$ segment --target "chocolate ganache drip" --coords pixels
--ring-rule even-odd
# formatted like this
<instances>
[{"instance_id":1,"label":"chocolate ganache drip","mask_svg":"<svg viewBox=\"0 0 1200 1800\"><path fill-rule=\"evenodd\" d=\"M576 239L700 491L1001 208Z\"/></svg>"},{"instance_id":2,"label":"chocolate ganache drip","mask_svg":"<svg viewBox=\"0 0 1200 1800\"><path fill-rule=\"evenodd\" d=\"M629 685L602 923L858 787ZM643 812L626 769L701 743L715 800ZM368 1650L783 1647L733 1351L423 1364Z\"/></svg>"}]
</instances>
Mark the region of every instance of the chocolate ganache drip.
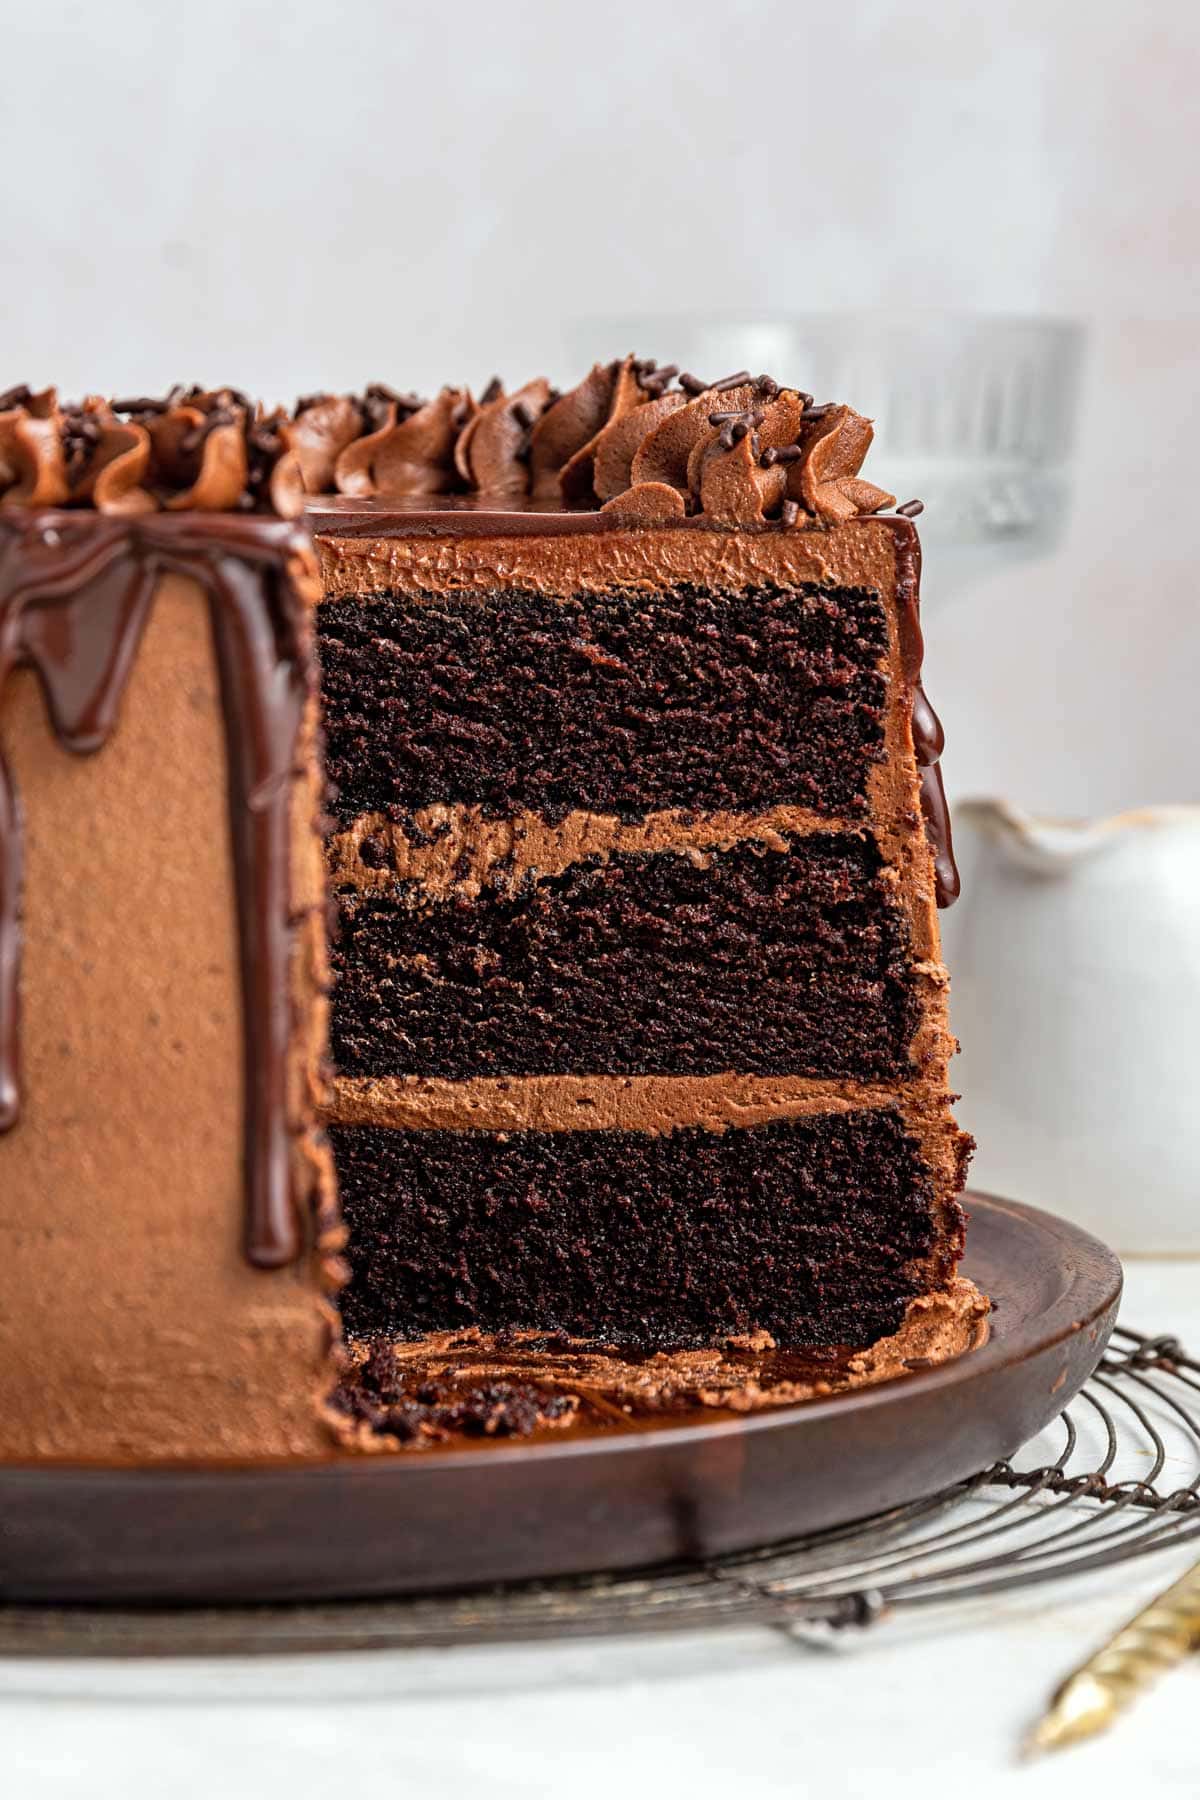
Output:
<instances>
[{"instance_id":1,"label":"chocolate ganache drip","mask_svg":"<svg viewBox=\"0 0 1200 1800\"><path fill-rule=\"evenodd\" d=\"M159 579L171 571L195 580L207 595L225 720L243 999L245 1122L246 1255L258 1267L278 1267L297 1260L304 1247L302 1196L294 1191L294 1157L287 1091L290 1034L290 800L300 727L313 694L307 613L319 590L307 528L282 518L166 512L107 518L75 512L0 510L0 689L13 668L30 667L40 679L52 731L64 749L83 756L101 749L114 727ZM19 798L0 755L0 1131L16 1124L20 1103L18 1028L22 846Z\"/></svg>"},{"instance_id":2,"label":"chocolate ganache drip","mask_svg":"<svg viewBox=\"0 0 1200 1800\"><path fill-rule=\"evenodd\" d=\"M913 685L912 730L915 757L920 778L921 809L933 858L936 902L939 908L949 908L960 895L961 885L953 847L950 817L939 760L945 743L942 725L927 697L921 681L924 650L918 603L921 556L919 540L910 523L894 525L897 542L897 593L900 609L901 652L907 679Z\"/></svg>"}]
</instances>

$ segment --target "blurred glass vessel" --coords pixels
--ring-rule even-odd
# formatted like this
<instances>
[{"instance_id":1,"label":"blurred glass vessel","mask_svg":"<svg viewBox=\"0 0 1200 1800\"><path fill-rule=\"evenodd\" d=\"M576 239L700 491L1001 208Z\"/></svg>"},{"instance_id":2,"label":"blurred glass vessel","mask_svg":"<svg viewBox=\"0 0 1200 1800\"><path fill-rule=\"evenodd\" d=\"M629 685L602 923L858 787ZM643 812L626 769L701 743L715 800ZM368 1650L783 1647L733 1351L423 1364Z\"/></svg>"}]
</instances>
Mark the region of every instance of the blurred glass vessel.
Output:
<instances>
[{"instance_id":1,"label":"blurred glass vessel","mask_svg":"<svg viewBox=\"0 0 1200 1800\"><path fill-rule=\"evenodd\" d=\"M564 368L575 372L596 358L636 349L715 380L742 366L813 392L817 400L841 400L874 417L877 437L865 473L905 501L918 496L926 505L920 528L928 554L922 599L936 603L1005 564L1046 555L1059 542L1064 526L1085 333L1078 323L1054 318L870 311L771 317L634 314L584 320L564 328Z\"/></svg>"}]
</instances>

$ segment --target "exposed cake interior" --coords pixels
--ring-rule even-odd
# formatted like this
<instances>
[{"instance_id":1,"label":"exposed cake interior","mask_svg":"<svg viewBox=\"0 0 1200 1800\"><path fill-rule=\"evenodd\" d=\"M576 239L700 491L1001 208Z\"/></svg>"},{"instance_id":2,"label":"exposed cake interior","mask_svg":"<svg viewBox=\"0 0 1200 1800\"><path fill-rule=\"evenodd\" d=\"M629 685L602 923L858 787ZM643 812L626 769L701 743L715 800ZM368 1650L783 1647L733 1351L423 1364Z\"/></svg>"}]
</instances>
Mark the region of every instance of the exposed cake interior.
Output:
<instances>
[{"instance_id":1,"label":"exposed cake interior","mask_svg":"<svg viewBox=\"0 0 1200 1800\"><path fill-rule=\"evenodd\" d=\"M335 903L331 1137L350 1242L343 1322L365 1368L372 1343L475 1331L489 1344L539 1333L653 1353L748 1341L788 1350L867 1345L901 1330L920 1296L949 1290L961 1245L964 1142L948 1111L944 973L937 958L934 882L913 748L916 620L911 526L863 520L823 535L622 529L615 521L459 520L386 516L380 502L347 532L317 513L326 595L317 619L336 830L328 850Z\"/></svg>"}]
</instances>

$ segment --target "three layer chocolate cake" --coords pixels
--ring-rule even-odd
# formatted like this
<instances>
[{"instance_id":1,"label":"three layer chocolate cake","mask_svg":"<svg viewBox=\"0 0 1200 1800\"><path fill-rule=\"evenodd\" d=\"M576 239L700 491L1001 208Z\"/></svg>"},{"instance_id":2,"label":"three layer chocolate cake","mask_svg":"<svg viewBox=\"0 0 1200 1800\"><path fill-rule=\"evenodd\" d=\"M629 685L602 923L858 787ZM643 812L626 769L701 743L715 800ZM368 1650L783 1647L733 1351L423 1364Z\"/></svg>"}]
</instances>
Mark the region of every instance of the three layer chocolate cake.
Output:
<instances>
[{"instance_id":1,"label":"three layer chocolate cake","mask_svg":"<svg viewBox=\"0 0 1200 1800\"><path fill-rule=\"evenodd\" d=\"M745 374L712 385L627 358L558 396L543 382L422 401L381 388L267 414L231 390L61 407L52 393L10 392L0 413L0 1455L96 1458L287 1456L559 1428L589 1396L614 1414L686 1399L743 1408L885 1375L970 1342L984 1303L957 1275L966 1144L949 1111L946 994L935 912L957 886L937 762L941 734L921 690L917 530L859 471L872 433L858 414Z\"/></svg>"}]
</instances>

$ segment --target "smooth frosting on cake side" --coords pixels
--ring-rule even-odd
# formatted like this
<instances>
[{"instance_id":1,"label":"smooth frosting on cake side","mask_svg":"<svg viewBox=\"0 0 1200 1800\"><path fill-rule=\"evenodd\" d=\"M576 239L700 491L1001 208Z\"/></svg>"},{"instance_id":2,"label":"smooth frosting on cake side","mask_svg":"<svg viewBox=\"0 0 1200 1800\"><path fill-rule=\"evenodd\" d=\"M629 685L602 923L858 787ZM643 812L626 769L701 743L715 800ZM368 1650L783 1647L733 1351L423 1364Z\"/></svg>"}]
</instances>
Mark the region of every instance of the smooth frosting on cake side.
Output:
<instances>
[{"instance_id":1,"label":"smooth frosting on cake side","mask_svg":"<svg viewBox=\"0 0 1200 1800\"><path fill-rule=\"evenodd\" d=\"M323 889L311 772L313 715L301 727L299 772L288 785L296 825L286 855L287 908L296 921L274 1011L294 1018L283 1065L287 1195L301 1239L290 1259L267 1270L248 1260L242 977L221 684L204 591L183 573L161 573L109 741L89 755L57 745L34 671L15 671L0 691L0 743L25 822L21 877L20 1112L0 1138L0 1456L104 1461L213 1460L322 1454L329 1440L318 1410L327 1387L337 1230L327 1157L314 1132L326 978L319 935Z\"/></svg>"}]
</instances>

